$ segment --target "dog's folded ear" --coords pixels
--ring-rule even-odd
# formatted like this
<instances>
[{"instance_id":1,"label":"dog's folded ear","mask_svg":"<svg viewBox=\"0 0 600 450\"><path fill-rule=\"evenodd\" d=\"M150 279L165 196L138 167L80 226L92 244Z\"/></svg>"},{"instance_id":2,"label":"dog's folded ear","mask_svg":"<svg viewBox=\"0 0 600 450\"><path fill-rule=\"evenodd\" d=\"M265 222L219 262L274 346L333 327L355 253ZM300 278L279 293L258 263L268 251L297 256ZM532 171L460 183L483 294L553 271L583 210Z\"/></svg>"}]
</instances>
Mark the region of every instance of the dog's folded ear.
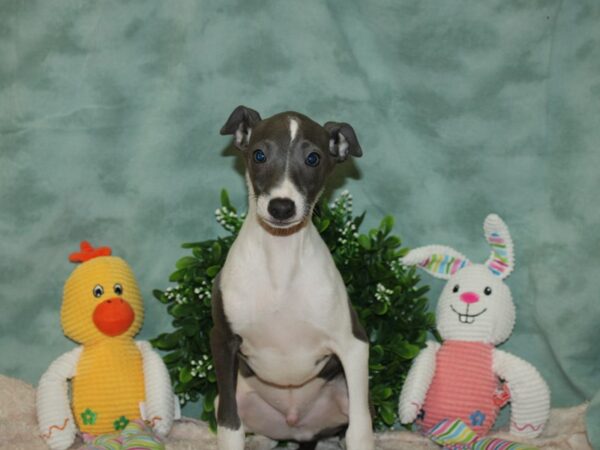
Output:
<instances>
[{"instance_id":1,"label":"dog's folded ear","mask_svg":"<svg viewBox=\"0 0 600 450\"><path fill-rule=\"evenodd\" d=\"M338 162L342 162L346 160L349 155L356 157L362 156L362 150L352 126L346 123L328 122L323 126L328 132L330 137L329 142L329 147L330 153L338 159Z\"/></svg>"},{"instance_id":2,"label":"dog's folded ear","mask_svg":"<svg viewBox=\"0 0 600 450\"><path fill-rule=\"evenodd\" d=\"M233 111L226 122L220 130L220 135L234 135L234 142L237 148L243 151L248 145L253 127L262 120L259 113L252 109L240 105Z\"/></svg>"}]
</instances>

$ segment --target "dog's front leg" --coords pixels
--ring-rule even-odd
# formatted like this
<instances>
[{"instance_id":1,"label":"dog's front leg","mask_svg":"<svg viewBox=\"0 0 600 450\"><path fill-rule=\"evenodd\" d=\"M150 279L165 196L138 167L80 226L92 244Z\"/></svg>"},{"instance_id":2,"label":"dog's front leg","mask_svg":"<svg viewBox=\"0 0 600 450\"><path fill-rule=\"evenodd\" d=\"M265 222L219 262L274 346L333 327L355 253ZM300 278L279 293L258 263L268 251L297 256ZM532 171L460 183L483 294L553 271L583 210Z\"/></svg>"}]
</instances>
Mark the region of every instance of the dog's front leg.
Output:
<instances>
[{"instance_id":1,"label":"dog's front leg","mask_svg":"<svg viewBox=\"0 0 600 450\"><path fill-rule=\"evenodd\" d=\"M238 370L237 354L242 339L232 334L224 333L214 327L211 333L211 348L215 369L218 389L217 408L217 437L219 450L244 450L245 432L238 413L236 397Z\"/></svg>"},{"instance_id":2,"label":"dog's front leg","mask_svg":"<svg viewBox=\"0 0 600 450\"><path fill-rule=\"evenodd\" d=\"M369 408L369 388L368 371L369 349L368 343L353 336L349 336L346 342L342 343L337 354L341 361L344 369L349 395L349 425L346 434L346 444L347 450L374 450L374 441L371 416Z\"/></svg>"},{"instance_id":3,"label":"dog's front leg","mask_svg":"<svg viewBox=\"0 0 600 450\"><path fill-rule=\"evenodd\" d=\"M217 379L218 395L216 403L218 446L218 450L244 450L245 432L238 413L236 396L238 373L238 354L242 341L241 337L234 333L226 316L221 288L221 275L219 274L214 281L212 293L212 313L214 325L210 337L211 351Z\"/></svg>"}]
</instances>

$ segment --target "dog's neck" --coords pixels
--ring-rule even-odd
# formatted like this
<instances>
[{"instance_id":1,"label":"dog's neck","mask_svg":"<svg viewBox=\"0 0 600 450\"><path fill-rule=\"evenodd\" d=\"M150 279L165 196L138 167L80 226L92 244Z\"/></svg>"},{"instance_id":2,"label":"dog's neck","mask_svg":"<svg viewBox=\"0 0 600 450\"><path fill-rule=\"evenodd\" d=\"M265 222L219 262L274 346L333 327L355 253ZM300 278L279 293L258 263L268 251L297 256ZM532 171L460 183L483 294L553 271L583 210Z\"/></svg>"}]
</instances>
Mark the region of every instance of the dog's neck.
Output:
<instances>
[{"instance_id":1,"label":"dog's neck","mask_svg":"<svg viewBox=\"0 0 600 450\"><path fill-rule=\"evenodd\" d=\"M249 196L248 212L238 236L240 248L245 255L256 263L275 291L286 291L294 282L299 272L306 264L311 265L318 262L319 258L315 259L320 242L318 233L309 216L303 223L284 233L272 229L262 222L256 211L256 200L251 190Z\"/></svg>"}]
</instances>

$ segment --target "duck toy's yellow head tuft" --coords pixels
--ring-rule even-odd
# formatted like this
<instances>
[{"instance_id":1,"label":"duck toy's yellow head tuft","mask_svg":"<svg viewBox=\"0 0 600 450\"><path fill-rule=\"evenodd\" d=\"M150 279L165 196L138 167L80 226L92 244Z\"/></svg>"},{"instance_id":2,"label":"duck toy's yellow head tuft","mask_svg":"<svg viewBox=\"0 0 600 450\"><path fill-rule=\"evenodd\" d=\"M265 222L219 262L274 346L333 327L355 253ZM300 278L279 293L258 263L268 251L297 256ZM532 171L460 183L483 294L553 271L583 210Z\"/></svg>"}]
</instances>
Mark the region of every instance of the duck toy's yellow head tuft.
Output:
<instances>
[{"instance_id":1,"label":"duck toy's yellow head tuft","mask_svg":"<svg viewBox=\"0 0 600 450\"><path fill-rule=\"evenodd\" d=\"M66 336L79 343L88 345L110 339L133 338L139 330L143 321L143 303L139 288L131 268L123 259L113 256L110 247L93 248L89 242L85 241L80 244L80 251L70 255L70 261L79 264L66 281L61 312L61 323Z\"/></svg>"}]
</instances>

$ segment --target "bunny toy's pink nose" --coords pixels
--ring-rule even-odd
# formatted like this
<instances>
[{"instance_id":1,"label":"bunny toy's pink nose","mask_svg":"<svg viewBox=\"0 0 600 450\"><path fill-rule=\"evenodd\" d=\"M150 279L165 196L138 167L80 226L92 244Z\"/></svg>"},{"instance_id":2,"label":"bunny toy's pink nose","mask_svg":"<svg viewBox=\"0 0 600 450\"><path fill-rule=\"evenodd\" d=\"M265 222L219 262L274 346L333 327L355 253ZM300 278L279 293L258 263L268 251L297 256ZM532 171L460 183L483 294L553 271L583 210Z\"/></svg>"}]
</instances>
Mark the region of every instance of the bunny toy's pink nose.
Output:
<instances>
[{"instance_id":1,"label":"bunny toy's pink nose","mask_svg":"<svg viewBox=\"0 0 600 450\"><path fill-rule=\"evenodd\" d=\"M460 300L468 304L470 304L475 303L479 301L479 295L473 292L465 292L460 295Z\"/></svg>"}]
</instances>

